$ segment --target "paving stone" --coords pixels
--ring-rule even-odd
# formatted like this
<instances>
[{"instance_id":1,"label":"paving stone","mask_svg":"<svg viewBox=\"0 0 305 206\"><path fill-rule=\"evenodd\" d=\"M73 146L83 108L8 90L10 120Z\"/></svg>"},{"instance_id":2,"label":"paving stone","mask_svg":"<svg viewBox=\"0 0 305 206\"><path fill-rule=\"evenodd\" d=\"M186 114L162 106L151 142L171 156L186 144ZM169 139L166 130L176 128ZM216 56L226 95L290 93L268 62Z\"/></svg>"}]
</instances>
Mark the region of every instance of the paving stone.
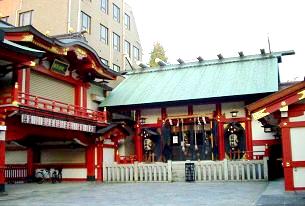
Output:
<instances>
[{"instance_id":1,"label":"paving stone","mask_svg":"<svg viewBox=\"0 0 305 206\"><path fill-rule=\"evenodd\" d=\"M263 182L247 183L234 182L222 183L196 183L138 183L116 184L84 183L43 184L41 185L34 184L12 185L7 185L8 195L4 197L0 197L0 206L24 206L31 205L35 206L46 205L58 205L63 206L82 205L115 205L134 206L139 205L158 206L162 205L169 206L200 205L217 205L221 206L236 205L253 205L258 197L265 189L267 184Z\"/></svg>"}]
</instances>

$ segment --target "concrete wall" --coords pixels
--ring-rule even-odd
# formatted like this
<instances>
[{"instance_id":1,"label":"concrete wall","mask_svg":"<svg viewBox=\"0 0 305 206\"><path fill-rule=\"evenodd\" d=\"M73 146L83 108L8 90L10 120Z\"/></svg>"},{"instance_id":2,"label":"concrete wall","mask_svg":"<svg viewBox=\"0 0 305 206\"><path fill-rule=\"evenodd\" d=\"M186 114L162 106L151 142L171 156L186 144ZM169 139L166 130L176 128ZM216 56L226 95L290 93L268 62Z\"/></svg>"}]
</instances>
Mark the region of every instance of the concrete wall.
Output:
<instances>
[{"instance_id":1,"label":"concrete wall","mask_svg":"<svg viewBox=\"0 0 305 206\"><path fill-rule=\"evenodd\" d=\"M23 150L19 151L6 151L5 158L5 164L26 164L27 162L27 152L26 150Z\"/></svg>"},{"instance_id":2,"label":"concrete wall","mask_svg":"<svg viewBox=\"0 0 305 206\"><path fill-rule=\"evenodd\" d=\"M21 0L9 0L3 1L4 0L0 1L0 18L8 16L8 23L12 24L13 25L18 25L18 15L16 15L16 11L20 9L20 4Z\"/></svg>"},{"instance_id":3,"label":"concrete wall","mask_svg":"<svg viewBox=\"0 0 305 206\"><path fill-rule=\"evenodd\" d=\"M46 34L47 30L50 36L68 33L68 31L74 32L78 32L81 28L80 14L81 10L91 17L91 31L85 35L89 45L95 49L100 56L108 61L111 68L112 68L114 63L124 70L125 66L124 43L125 39L131 43L131 49L135 46L139 48L140 52L140 58L142 58L142 50L135 20L130 7L125 4L124 0L109 0L109 9L108 14L106 14L100 10L100 0L50 0L46 1L36 0L2 0L0 3L0 13L2 17L9 16L8 23L18 26L19 13L27 11L33 10L32 22L33 26L41 32ZM108 39L108 46L100 41L100 24L102 24L109 29ZM113 51L112 43L113 33L114 32L120 36L120 52ZM113 20L113 2L120 8L120 21L119 23ZM124 13L127 13L130 17L130 30L126 30L124 26ZM134 67L137 67L136 62L131 58L131 62ZM71 2L71 6L69 10L69 2Z\"/></svg>"},{"instance_id":4,"label":"concrete wall","mask_svg":"<svg viewBox=\"0 0 305 206\"><path fill-rule=\"evenodd\" d=\"M63 169L62 173L62 177L65 179L73 179L71 178L80 179L86 179L87 177L87 169L85 168L67 168Z\"/></svg>"},{"instance_id":5,"label":"concrete wall","mask_svg":"<svg viewBox=\"0 0 305 206\"><path fill-rule=\"evenodd\" d=\"M85 149L81 148L79 149L47 149L41 150L41 163L85 163Z\"/></svg>"}]
</instances>

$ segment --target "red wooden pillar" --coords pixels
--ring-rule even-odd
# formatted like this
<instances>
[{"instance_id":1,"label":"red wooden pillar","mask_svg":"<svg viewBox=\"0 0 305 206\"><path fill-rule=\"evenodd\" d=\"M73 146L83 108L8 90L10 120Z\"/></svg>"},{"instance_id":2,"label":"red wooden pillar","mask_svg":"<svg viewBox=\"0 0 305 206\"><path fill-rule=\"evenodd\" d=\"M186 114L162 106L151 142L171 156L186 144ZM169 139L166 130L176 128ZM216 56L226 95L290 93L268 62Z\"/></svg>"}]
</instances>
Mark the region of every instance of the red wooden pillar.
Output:
<instances>
[{"instance_id":1,"label":"red wooden pillar","mask_svg":"<svg viewBox=\"0 0 305 206\"><path fill-rule=\"evenodd\" d=\"M97 180L99 181L103 181L103 143L101 142L97 144Z\"/></svg>"},{"instance_id":2,"label":"red wooden pillar","mask_svg":"<svg viewBox=\"0 0 305 206\"><path fill-rule=\"evenodd\" d=\"M249 116L247 116L245 124L246 134L246 150L251 152L248 153L248 159L253 159L253 152L252 154L253 149L252 130L252 126L251 117Z\"/></svg>"},{"instance_id":3,"label":"red wooden pillar","mask_svg":"<svg viewBox=\"0 0 305 206\"><path fill-rule=\"evenodd\" d=\"M76 85L75 88L75 90L74 101L75 106L74 110L75 108L74 114L76 115L80 115L80 108L78 108L82 106L82 87L80 85Z\"/></svg>"},{"instance_id":4,"label":"red wooden pillar","mask_svg":"<svg viewBox=\"0 0 305 206\"><path fill-rule=\"evenodd\" d=\"M81 101L82 103L81 99L82 87L79 85L78 84L75 88L75 105L78 106L82 106Z\"/></svg>"},{"instance_id":5,"label":"red wooden pillar","mask_svg":"<svg viewBox=\"0 0 305 206\"><path fill-rule=\"evenodd\" d=\"M119 157L118 145L118 141L116 138L114 141L114 156L115 162L119 163L120 158Z\"/></svg>"},{"instance_id":6,"label":"red wooden pillar","mask_svg":"<svg viewBox=\"0 0 305 206\"><path fill-rule=\"evenodd\" d=\"M161 108L161 116L162 120L164 120L168 117L167 116L166 108Z\"/></svg>"},{"instance_id":7,"label":"red wooden pillar","mask_svg":"<svg viewBox=\"0 0 305 206\"><path fill-rule=\"evenodd\" d=\"M141 115L139 110L137 110L136 113L136 117L135 134L135 148L137 159L140 162L144 161L143 160L143 152L142 143L141 130L140 117Z\"/></svg>"},{"instance_id":8,"label":"red wooden pillar","mask_svg":"<svg viewBox=\"0 0 305 206\"><path fill-rule=\"evenodd\" d=\"M291 144L290 137L290 129L288 126L287 128L288 118L282 118L281 127L282 135L282 139L283 159L284 176L285 182L285 190L288 191L293 191L294 189L293 170L293 168L291 164L292 160Z\"/></svg>"},{"instance_id":9,"label":"red wooden pillar","mask_svg":"<svg viewBox=\"0 0 305 206\"><path fill-rule=\"evenodd\" d=\"M221 105L222 104L218 103L216 105L216 112L217 116L216 117L218 124L218 137L219 145L218 143L219 156L219 160L221 160L225 159L225 154L224 137L224 125L223 118L221 114Z\"/></svg>"},{"instance_id":10,"label":"red wooden pillar","mask_svg":"<svg viewBox=\"0 0 305 206\"><path fill-rule=\"evenodd\" d=\"M93 144L89 144L86 149L86 158L87 174L87 181L95 181L95 145Z\"/></svg>"},{"instance_id":11,"label":"red wooden pillar","mask_svg":"<svg viewBox=\"0 0 305 206\"><path fill-rule=\"evenodd\" d=\"M33 159L34 161L33 156L33 148L28 148L27 151L27 163L28 177L31 178L34 176Z\"/></svg>"},{"instance_id":12,"label":"red wooden pillar","mask_svg":"<svg viewBox=\"0 0 305 206\"><path fill-rule=\"evenodd\" d=\"M188 105L188 115L193 115L193 105Z\"/></svg>"},{"instance_id":13,"label":"red wooden pillar","mask_svg":"<svg viewBox=\"0 0 305 206\"><path fill-rule=\"evenodd\" d=\"M5 192L5 133L6 127L4 126L0 126L0 195L3 192Z\"/></svg>"},{"instance_id":14,"label":"red wooden pillar","mask_svg":"<svg viewBox=\"0 0 305 206\"><path fill-rule=\"evenodd\" d=\"M82 88L82 107L87 108L87 94L88 86L86 85L85 84Z\"/></svg>"},{"instance_id":15,"label":"red wooden pillar","mask_svg":"<svg viewBox=\"0 0 305 206\"><path fill-rule=\"evenodd\" d=\"M19 92L22 92L22 84L23 78L22 80L23 76L22 78L23 74L23 70L18 70L17 73L17 80L19 87Z\"/></svg>"},{"instance_id":16,"label":"red wooden pillar","mask_svg":"<svg viewBox=\"0 0 305 206\"><path fill-rule=\"evenodd\" d=\"M18 104L19 100L18 96L19 94L19 86L18 82L15 82L14 86L12 90L12 96L13 100L12 98L12 104Z\"/></svg>"},{"instance_id":17,"label":"red wooden pillar","mask_svg":"<svg viewBox=\"0 0 305 206\"><path fill-rule=\"evenodd\" d=\"M25 84L25 93L29 94L30 90L30 81L31 69L29 68L26 69Z\"/></svg>"},{"instance_id":18,"label":"red wooden pillar","mask_svg":"<svg viewBox=\"0 0 305 206\"><path fill-rule=\"evenodd\" d=\"M28 94L30 93L30 82L31 78L30 77L31 73L31 69L29 68L27 68L25 72L25 81L24 92L26 93L25 97L26 101L25 99L25 104L26 104L30 103L28 102L29 96Z\"/></svg>"}]
</instances>

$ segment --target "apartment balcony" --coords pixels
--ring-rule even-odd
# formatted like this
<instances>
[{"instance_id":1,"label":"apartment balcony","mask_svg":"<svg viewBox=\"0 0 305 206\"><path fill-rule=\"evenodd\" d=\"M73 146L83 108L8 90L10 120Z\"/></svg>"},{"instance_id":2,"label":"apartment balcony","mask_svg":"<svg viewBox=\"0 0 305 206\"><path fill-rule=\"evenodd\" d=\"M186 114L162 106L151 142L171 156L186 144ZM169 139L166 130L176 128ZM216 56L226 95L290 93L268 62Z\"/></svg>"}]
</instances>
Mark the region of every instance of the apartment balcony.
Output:
<instances>
[{"instance_id":1,"label":"apartment balcony","mask_svg":"<svg viewBox=\"0 0 305 206\"><path fill-rule=\"evenodd\" d=\"M107 124L107 116L108 116L106 111L97 111L75 105L69 104L54 100L42 97L36 96L31 94L19 92L15 92L12 96L0 96L0 110L4 111L13 110L23 110L28 112L31 111L36 113L34 114L47 114L56 117L68 116L71 119L79 119L87 121L94 122L98 124Z\"/></svg>"}]
</instances>

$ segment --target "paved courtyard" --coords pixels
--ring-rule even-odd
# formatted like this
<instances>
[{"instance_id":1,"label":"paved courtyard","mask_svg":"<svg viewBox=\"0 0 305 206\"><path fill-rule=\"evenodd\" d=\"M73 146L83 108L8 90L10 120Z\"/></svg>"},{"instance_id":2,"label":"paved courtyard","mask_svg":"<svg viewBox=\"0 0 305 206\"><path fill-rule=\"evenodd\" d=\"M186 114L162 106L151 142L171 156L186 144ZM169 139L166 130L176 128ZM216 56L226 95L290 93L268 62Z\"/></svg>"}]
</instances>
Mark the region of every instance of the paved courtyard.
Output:
<instances>
[{"instance_id":1,"label":"paved courtyard","mask_svg":"<svg viewBox=\"0 0 305 206\"><path fill-rule=\"evenodd\" d=\"M300 205L305 205L305 192L296 192L284 193L283 180L271 182L253 182L247 183L243 182L201 183L140 183L116 184L90 183L67 183L55 184L47 183L40 185L36 184L24 184L6 185L8 195L0 196L0 206L47 206L51 205L68 206L76 205L87 206L104 205L145 206L156 205L160 206L167 205L183 206L188 205L237 206L262 205L271 205L275 206L282 205L289 205L293 206Z\"/></svg>"},{"instance_id":2,"label":"paved courtyard","mask_svg":"<svg viewBox=\"0 0 305 206\"><path fill-rule=\"evenodd\" d=\"M51 184L46 183L41 185L35 184L11 185L7 185L7 189L8 195L0 197L0 205L2 206L55 205L83 205L88 205L92 206L97 205L123 205L128 206L145 205L173 205L177 206L192 205L240 205L242 206L253 205L261 193L265 190L267 183L263 182L249 183L232 183L149 183L111 184L89 183L73 183Z\"/></svg>"}]
</instances>

